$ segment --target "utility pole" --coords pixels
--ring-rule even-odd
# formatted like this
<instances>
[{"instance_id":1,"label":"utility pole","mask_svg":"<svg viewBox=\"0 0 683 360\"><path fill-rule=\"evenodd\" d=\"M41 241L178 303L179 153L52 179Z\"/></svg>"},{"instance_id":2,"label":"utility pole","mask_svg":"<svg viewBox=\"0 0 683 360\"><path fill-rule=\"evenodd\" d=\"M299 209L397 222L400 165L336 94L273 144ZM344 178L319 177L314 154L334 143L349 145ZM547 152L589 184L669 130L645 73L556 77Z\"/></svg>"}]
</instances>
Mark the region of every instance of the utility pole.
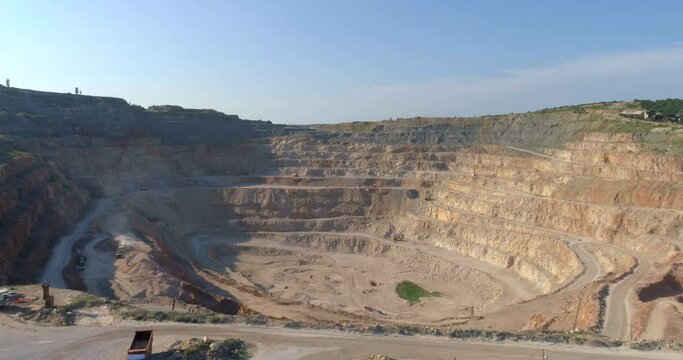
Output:
<instances>
[{"instance_id":1,"label":"utility pole","mask_svg":"<svg viewBox=\"0 0 683 360\"><path fill-rule=\"evenodd\" d=\"M46 282L45 281L42 285L43 292L44 308L49 309L54 308L54 296L50 295L49 293L50 289L50 285Z\"/></svg>"},{"instance_id":2,"label":"utility pole","mask_svg":"<svg viewBox=\"0 0 683 360\"><path fill-rule=\"evenodd\" d=\"M10 79L6 79L6 87L8 87L9 89L10 85Z\"/></svg>"}]
</instances>

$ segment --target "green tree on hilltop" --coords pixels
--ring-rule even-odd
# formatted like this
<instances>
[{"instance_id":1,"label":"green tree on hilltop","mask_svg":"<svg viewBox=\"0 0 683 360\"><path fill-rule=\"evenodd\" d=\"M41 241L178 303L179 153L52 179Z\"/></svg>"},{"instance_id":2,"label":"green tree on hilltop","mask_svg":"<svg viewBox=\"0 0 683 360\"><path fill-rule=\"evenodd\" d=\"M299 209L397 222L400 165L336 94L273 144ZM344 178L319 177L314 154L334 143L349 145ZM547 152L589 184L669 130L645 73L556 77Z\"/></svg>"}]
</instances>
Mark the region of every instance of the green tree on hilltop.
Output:
<instances>
[{"instance_id":1,"label":"green tree on hilltop","mask_svg":"<svg viewBox=\"0 0 683 360\"><path fill-rule=\"evenodd\" d=\"M663 117L669 119L674 119L683 115L683 99L677 99L672 98L668 99L651 101L653 100L636 100L645 110L653 112L659 114Z\"/></svg>"}]
</instances>

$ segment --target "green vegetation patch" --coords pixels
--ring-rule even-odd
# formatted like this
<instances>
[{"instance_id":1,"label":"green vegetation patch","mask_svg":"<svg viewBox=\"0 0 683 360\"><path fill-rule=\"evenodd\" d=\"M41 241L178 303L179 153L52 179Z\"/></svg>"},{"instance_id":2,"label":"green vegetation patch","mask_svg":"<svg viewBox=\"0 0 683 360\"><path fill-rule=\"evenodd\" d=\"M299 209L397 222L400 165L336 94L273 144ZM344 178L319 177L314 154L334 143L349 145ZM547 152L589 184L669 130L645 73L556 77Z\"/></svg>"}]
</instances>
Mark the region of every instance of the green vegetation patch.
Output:
<instances>
[{"instance_id":1,"label":"green vegetation patch","mask_svg":"<svg viewBox=\"0 0 683 360\"><path fill-rule=\"evenodd\" d=\"M399 297L412 303L420 302L422 297L434 297L443 295L439 292L431 292L410 281L404 280L396 286L396 292Z\"/></svg>"},{"instance_id":2,"label":"green vegetation patch","mask_svg":"<svg viewBox=\"0 0 683 360\"><path fill-rule=\"evenodd\" d=\"M61 311L66 312L86 308L91 308L100 306L111 303L108 299L100 297L90 294L83 294L75 297L70 300L68 304L60 308Z\"/></svg>"},{"instance_id":3,"label":"green vegetation patch","mask_svg":"<svg viewBox=\"0 0 683 360\"><path fill-rule=\"evenodd\" d=\"M187 323L211 323L215 324L222 323L230 323L234 322L234 317L230 315L219 314L207 309L198 310L191 313L187 312L171 311L151 310L129 307L119 309L118 314L121 318L139 321L167 321Z\"/></svg>"},{"instance_id":4,"label":"green vegetation patch","mask_svg":"<svg viewBox=\"0 0 683 360\"><path fill-rule=\"evenodd\" d=\"M649 100L636 100L640 105L648 111L654 112L666 118L674 118L678 117L683 116L683 99L664 99L662 100L657 100L653 101Z\"/></svg>"}]
</instances>

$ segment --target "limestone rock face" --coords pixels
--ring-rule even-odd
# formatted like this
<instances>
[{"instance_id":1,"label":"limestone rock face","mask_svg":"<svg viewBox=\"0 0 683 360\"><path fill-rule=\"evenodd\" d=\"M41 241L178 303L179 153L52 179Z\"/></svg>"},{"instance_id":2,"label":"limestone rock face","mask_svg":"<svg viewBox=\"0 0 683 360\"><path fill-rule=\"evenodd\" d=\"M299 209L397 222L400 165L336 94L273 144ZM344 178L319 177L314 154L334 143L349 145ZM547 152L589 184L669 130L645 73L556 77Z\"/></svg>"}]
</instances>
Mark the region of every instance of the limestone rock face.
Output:
<instances>
[{"instance_id":1,"label":"limestone rock face","mask_svg":"<svg viewBox=\"0 0 683 360\"><path fill-rule=\"evenodd\" d=\"M42 266L49 257L51 248L58 237L79 219L87 205L88 194L75 183L65 178L57 168L42 159L31 156L26 156L11 161L0 167L0 185L3 191L0 195L0 240L3 248L0 254L0 283L19 283L33 281L36 275L42 270Z\"/></svg>"},{"instance_id":2,"label":"limestone rock face","mask_svg":"<svg viewBox=\"0 0 683 360\"><path fill-rule=\"evenodd\" d=\"M260 153L253 144L239 145L246 139L252 140L270 134L275 127L269 122L240 120L236 115L227 115L211 110L194 110L177 107L156 107L148 109L130 105L122 99L51 93L4 87L0 91L0 244L4 250L0 254L0 283L39 281L37 277L56 240L80 218L91 197L110 196L151 187L191 184L194 178L206 175L248 173L247 163L253 166ZM240 153L255 153L255 159L245 159Z\"/></svg>"}]
</instances>

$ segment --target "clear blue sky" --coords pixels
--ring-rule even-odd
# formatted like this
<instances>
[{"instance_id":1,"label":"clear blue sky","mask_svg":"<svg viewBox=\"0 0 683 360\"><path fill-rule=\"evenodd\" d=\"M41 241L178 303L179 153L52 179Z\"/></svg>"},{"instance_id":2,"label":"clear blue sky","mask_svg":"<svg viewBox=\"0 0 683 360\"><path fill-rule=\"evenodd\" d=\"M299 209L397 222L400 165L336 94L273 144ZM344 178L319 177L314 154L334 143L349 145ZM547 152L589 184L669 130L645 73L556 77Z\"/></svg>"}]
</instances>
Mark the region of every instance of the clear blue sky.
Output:
<instances>
[{"instance_id":1,"label":"clear blue sky","mask_svg":"<svg viewBox=\"0 0 683 360\"><path fill-rule=\"evenodd\" d=\"M420 115L467 115L518 111L595 100L672 97L683 97L683 0L631 1L627 0L519 1L427 1L318 0L278 1L145 1L59 1L1 0L0 5L0 79L10 78L16 87L66 92L78 85L85 94L118 96L138 105L177 104L188 107L213 108L247 118L296 123L369 120Z\"/></svg>"}]
</instances>

